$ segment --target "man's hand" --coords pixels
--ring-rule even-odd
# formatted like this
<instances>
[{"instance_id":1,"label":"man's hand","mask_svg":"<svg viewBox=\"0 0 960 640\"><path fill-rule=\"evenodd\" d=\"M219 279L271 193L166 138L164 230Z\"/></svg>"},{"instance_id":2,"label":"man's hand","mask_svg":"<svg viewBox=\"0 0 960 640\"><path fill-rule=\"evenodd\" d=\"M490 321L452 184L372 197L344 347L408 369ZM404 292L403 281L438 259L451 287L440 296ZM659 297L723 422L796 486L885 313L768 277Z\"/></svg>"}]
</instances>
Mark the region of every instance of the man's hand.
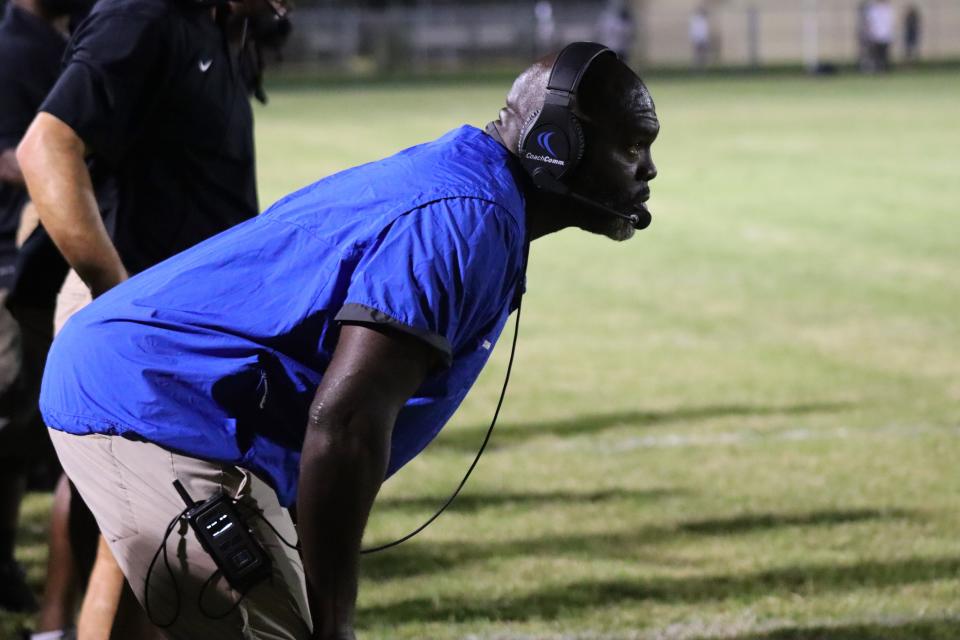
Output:
<instances>
[{"instance_id":1,"label":"man's hand","mask_svg":"<svg viewBox=\"0 0 960 640\"><path fill-rule=\"evenodd\" d=\"M15 149L11 148L0 151L0 182L4 182L17 185L24 185L24 179L15 155Z\"/></svg>"},{"instance_id":2,"label":"man's hand","mask_svg":"<svg viewBox=\"0 0 960 640\"><path fill-rule=\"evenodd\" d=\"M31 125L17 149L16 156L31 197L43 225L63 255L88 286L95 297L125 280L128 275L102 221L85 161L85 147L83 142L69 126L54 116L41 111Z\"/></svg>"},{"instance_id":3,"label":"man's hand","mask_svg":"<svg viewBox=\"0 0 960 640\"><path fill-rule=\"evenodd\" d=\"M298 494L298 526L306 575L311 588L314 638L318 640L354 640L353 619L357 590L357 575L361 540L369 512L387 470L392 429L401 408L423 382L436 356L427 345L407 335L361 326L343 325L338 344L312 405L301 458Z\"/></svg>"}]
</instances>

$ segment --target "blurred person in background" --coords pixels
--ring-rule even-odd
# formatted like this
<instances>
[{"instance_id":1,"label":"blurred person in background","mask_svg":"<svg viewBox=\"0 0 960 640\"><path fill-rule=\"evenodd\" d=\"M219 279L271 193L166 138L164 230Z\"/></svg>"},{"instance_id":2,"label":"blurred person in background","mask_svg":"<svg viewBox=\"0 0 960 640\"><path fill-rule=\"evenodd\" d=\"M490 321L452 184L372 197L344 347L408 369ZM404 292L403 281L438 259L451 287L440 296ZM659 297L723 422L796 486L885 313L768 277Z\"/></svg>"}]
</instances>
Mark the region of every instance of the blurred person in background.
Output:
<instances>
[{"instance_id":1,"label":"blurred person in background","mask_svg":"<svg viewBox=\"0 0 960 640\"><path fill-rule=\"evenodd\" d=\"M870 72L887 72L890 68L890 47L894 39L895 25L895 15L893 7L888 0L871 0L867 7L866 22L870 53Z\"/></svg>"},{"instance_id":2,"label":"blurred person in background","mask_svg":"<svg viewBox=\"0 0 960 640\"><path fill-rule=\"evenodd\" d=\"M534 6L534 55L538 57L543 55L554 47L556 35L556 24L554 14L554 7L550 0L538 0Z\"/></svg>"},{"instance_id":3,"label":"blurred person in background","mask_svg":"<svg viewBox=\"0 0 960 640\"><path fill-rule=\"evenodd\" d=\"M68 0L12 0L6 5L0 25L0 609L17 612L34 610L36 602L14 557L14 551L20 505L31 468L49 449L48 440L36 423L39 414L25 403L24 375L32 371L34 381L39 384L39 365L22 357L20 328L4 302L13 280L17 250L17 234L29 199L15 151L40 105L57 78L66 41L70 14L79 8Z\"/></svg>"},{"instance_id":4,"label":"blurred person in background","mask_svg":"<svg viewBox=\"0 0 960 640\"><path fill-rule=\"evenodd\" d=\"M610 0L600 15L596 26L597 42L604 44L619 55L623 60L629 60L632 52L636 29L633 13L626 0Z\"/></svg>"},{"instance_id":5,"label":"blurred person in background","mask_svg":"<svg viewBox=\"0 0 960 640\"><path fill-rule=\"evenodd\" d=\"M705 6L700 6L690 16L688 33L693 53L693 67L697 70L703 70L708 66L712 45L712 35L708 11Z\"/></svg>"},{"instance_id":6,"label":"blurred person in background","mask_svg":"<svg viewBox=\"0 0 960 640\"><path fill-rule=\"evenodd\" d=\"M62 73L19 146L17 159L45 230L72 268L57 298L55 325L58 331L77 310L130 276L257 213L252 114L249 93L265 98L261 89L262 63L249 23L265 12L285 21L284 7L257 0L213 5L189 0L102 0L77 28L69 44ZM153 632L133 600L108 546L101 540L77 626L82 638L122 637L145 638ZM75 498L66 512L54 511L54 528L63 517L83 523L84 503ZM97 195L110 191L115 199L108 209Z\"/></svg>"},{"instance_id":7,"label":"blurred person in background","mask_svg":"<svg viewBox=\"0 0 960 640\"><path fill-rule=\"evenodd\" d=\"M903 25L904 41L904 57L907 62L914 62L918 60L921 40L921 20L920 11L917 5L913 4L907 8L904 17Z\"/></svg>"},{"instance_id":8,"label":"blurred person in background","mask_svg":"<svg viewBox=\"0 0 960 640\"><path fill-rule=\"evenodd\" d=\"M860 71L865 73L870 71L871 63L871 51L867 20L868 10L871 3L870 0L862 0L858 4L856 10L856 19L855 23L856 27L855 37L857 46L857 66Z\"/></svg>"}]
</instances>

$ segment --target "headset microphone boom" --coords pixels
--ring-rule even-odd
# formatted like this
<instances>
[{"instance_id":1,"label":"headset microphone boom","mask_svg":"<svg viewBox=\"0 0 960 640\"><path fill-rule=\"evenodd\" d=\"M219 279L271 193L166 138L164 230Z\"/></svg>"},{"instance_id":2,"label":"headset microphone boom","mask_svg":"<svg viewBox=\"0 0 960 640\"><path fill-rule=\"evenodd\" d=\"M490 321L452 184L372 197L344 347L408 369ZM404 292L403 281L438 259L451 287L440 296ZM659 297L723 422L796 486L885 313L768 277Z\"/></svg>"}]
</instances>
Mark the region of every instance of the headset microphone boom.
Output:
<instances>
[{"instance_id":1,"label":"headset microphone boom","mask_svg":"<svg viewBox=\"0 0 960 640\"><path fill-rule=\"evenodd\" d=\"M538 187L549 192L568 197L579 203L590 207L604 214L627 220L636 230L642 230L648 227L652 221L651 214L644 209L638 213L626 213L618 211L601 203L573 191L543 168L535 168L531 174L531 178Z\"/></svg>"}]
</instances>

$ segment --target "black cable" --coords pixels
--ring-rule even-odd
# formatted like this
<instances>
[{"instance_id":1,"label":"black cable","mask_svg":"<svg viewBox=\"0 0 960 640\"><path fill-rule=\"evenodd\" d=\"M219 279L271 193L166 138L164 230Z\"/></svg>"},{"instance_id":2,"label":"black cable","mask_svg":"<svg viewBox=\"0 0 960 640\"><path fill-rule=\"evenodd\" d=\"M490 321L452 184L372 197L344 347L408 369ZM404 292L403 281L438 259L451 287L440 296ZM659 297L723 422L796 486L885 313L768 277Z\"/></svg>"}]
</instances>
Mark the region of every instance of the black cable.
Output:
<instances>
[{"instance_id":1,"label":"black cable","mask_svg":"<svg viewBox=\"0 0 960 640\"><path fill-rule=\"evenodd\" d=\"M188 510L184 508L168 525L160 545L154 555L148 567L144 584L144 607L150 622L161 629L168 628L174 624L179 617L180 609L180 596L179 587L174 574L170 566L166 549L168 540L174 528ZM174 615L169 622L163 623L155 621L150 605L150 580L155 564L162 552L164 562L170 576L176 596L176 606Z\"/></svg>"},{"instance_id":2,"label":"black cable","mask_svg":"<svg viewBox=\"0 0 960 640\"><path fill-rule=\"evenodd\" d=\"M192 507L188 507L176 515L168 525L160 544L155 553L148 567L144 582L144 607L149 620L154 625L162 629L171 627L179 617L181 606L180 602L181 598L180 587L169 561L167 545L170 536L177 523L181 522L187 512ZM155 618L150 605L150 581L155 565L161 554L170 579L172 583L175 596L175 607L174 614L168 622L158 622ZM203 602L204 593L209 586L222 572L217 568L203 583L199 591L197 599L197 607L201 614L210 619L217 620L225 618L235 610L246 596L246 592L241 593L240 597L225 612L218 614L211 614L204 609ZM234 505L243 506L251 510L267 524L284 544L291 546L277 531L273 525L259 511L241 503L237 500L233 500Z\"/></svg>"},{"instance_id":3,"label":"black cable","mask_svg":"<svg viewBox=\"0 0 960 640\"><path fill-rule=\"evenodd\" d=\"M203 602L203 597L206 590L214 580L222 575L221 569L217 569L207 578L200 588L197 598L197 606L200 613L209 619L214 620L220 620L225 618L235 611L248 593L242 592L237 600L224 612L220 614L210 614L204 609Z\"/></svg>"},{"instance_id":4,"label":"black cable","mask_svg":"<svg viewBox=\"0 0 960 640\"><path fill-rule=\"evenodd\" d=\"M237 500L233 500L234 504L239 507L246 509L255 516L261 519L273 532L282 544L283 544L289 548L300 551L301 547L299 541L295 544L290 542L283 537L272 523L265 517L260 509L243 503Z\"/></svg>"},{"instance_id":5,"label":"black cable","mask_svg":"<svg viewBox=\"0 0 960 640\"><path fill-rule=\"evenodd\" d=\"M503 385L493 418L475 458L457 488L441 507L425 522L419 527L410 533L389 543L370 548L361 549L360 554L370 554L385 550L398 545L410 539L425 529L444 512L455 499L465 485L481 457L489 441L497 421L505 396L509 381L514 359L519 331L522 299L518 298L517 304L515 326L510 355Z\"/></svg>"}]
</instances>

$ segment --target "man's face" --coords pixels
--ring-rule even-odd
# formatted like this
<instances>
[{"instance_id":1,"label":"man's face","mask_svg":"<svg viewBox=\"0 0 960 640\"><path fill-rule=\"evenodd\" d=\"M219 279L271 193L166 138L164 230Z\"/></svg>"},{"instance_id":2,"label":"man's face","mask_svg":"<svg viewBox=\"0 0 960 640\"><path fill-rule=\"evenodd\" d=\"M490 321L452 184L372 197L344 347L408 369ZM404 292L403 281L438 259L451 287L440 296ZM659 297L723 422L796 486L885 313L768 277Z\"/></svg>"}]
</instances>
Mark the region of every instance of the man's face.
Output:
<instances>
[{"instance_id":1,"label":"man's face","mask_svg":"<svg viewBox=\"0 0 960 640\"><path fill-rule=\"evenodd\" d=\"M581 114L585 137L585 153L578 170L570 183L572 189L613 209L628 214L646 212L646 202L650 195L649 182L656 177L657 171L652 159L651 147L659 132L660 126L650 94L638 77L620 79L621 89L610 93L617 96L592 109L592 118ZM615 240L629 239L635 231L630 222L590 211L584 211L580 218L586 221L582 226L585 230L605 235Z\"/></svg>"}]
</instances>

